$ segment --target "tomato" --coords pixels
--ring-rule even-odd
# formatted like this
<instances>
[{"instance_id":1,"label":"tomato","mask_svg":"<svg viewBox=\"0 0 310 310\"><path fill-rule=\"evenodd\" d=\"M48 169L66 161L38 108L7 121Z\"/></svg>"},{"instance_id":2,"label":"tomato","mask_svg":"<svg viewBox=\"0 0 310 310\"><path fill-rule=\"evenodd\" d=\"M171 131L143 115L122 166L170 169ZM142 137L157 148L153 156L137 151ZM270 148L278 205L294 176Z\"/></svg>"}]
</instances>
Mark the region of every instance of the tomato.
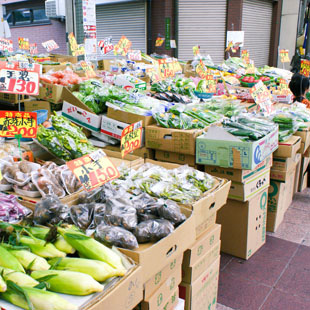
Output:
<instances>
[{"instance_id":1,"label":"tomato","mask_svg":"<svg viewBox=\"0 0 310 310\"><path fill-rule=\"evenodd\" d=\"M254 83L257 83L261 80L254 80Z\"/></svg>"},{"instance_id":2,"label":"tomato","mask_svg":"<svg viewBox=\"0 0 310 310\"><path fill-rule=\"evenodd\" d=\"M265 81L269 81L270 79L270 77L265 77Z\"/></svg>"},{"instance_id":3,"label":"tomato","mask_svg":"<svg viewBox=\"0 0 310 310\"><path fill-rule=\"evenodd\" d=\"M255 79L253 78L255 77L251 76L249 78L249 83L253 83Z\"/></svg>"},{"instance_id":4,"label":"tomato","mask_svg":"<svg viewBox=\"0 0 310 310\"><path fill-rule=\"evenodd\" d=\"M264 78L263 76L259 78L260 80L265 81L265 76Z\"/></svg>"},{"instance_id":5,"label":"tomato","mask_svg":"<svg viewBox=\"0 0 310 310\"><path fill-rule=\"evenodd\" d=\"M248 82L248 77L246 76L241 80L244 82Z\"/></svg>"}]
</instances>

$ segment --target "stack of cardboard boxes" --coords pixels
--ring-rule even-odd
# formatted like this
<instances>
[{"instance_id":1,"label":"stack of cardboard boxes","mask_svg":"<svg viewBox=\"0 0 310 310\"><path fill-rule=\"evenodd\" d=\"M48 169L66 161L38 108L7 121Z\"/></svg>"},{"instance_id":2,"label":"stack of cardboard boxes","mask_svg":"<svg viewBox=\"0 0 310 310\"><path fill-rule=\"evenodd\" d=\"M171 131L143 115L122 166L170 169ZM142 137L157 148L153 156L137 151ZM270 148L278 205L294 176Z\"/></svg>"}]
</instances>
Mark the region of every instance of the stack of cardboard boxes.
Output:
<instances>
[{"instance_id":1,"label":"stack of cardboard boxes","mask_svg":"<svg viewBox=\"0 0 310 310\"><path fill-rule=\"evenodd\" d=\"M270 182L268 202L267 231L275 232L282 222L286 211L291 204L293 198L296 179L296 174L298 174L301 160L301 156L298 152L301 146L301 138L297 136L293 136L286 141L281 143L280 142L278 150L274 153L273 164L270 175Z\"/></svg>"}]
</instances>

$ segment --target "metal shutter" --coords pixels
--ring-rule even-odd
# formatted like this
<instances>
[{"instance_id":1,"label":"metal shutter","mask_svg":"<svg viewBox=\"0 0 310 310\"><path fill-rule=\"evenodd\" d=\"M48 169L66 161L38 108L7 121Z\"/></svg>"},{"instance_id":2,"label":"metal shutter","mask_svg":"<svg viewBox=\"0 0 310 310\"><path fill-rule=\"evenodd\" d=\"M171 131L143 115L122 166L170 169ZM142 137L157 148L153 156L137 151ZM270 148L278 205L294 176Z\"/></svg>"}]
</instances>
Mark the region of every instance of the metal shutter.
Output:
<instances>
[{"instance_id":1,"label":"metal shutter","mask_svg":"<svg viewBox=\"0 0 310 310\"><path fill-rule=\"evenodd\" d=\"M243 49L249 49L250 58L254 60L255 66L261 66L268 65L269 60L270 42L271 33L272 17L273 5L271 0L244 0L243 4L242 23L242 29L245 33L245 39Z\"/></svg>"},{"instance_id":2,"label":"metal shutter","mask_svg":"<svg viewBox=\"0 0 310 310\"><path fill-rule=\"evenodd\" d=\"M226 6L227 0L210 0L206 1L192 0L178 0L178 57L182 60L189 60L193 58L193 52L192 47L196 45L200 46L201 53L210 55L213 61L217 64L222 62L224 58L226 31Z\"/></svg>"},{"instance_id":3,"label":"metal shutter","mask_svg":"<svg viewBox=\"0 0 310 310\"><path fill-rule=\"evenodd\" d=\"M108 36L112 36L112 43L116 45L123 34L132 42L132 49L138 49L146 53L146 1L137 1L139 2L128 3L124 3L101 5L96 5L97 31L97 41L101 40ZM102 56L98 48L98 59L113 57L113 51L104 56Z\"/></svg>"}]
</instances>

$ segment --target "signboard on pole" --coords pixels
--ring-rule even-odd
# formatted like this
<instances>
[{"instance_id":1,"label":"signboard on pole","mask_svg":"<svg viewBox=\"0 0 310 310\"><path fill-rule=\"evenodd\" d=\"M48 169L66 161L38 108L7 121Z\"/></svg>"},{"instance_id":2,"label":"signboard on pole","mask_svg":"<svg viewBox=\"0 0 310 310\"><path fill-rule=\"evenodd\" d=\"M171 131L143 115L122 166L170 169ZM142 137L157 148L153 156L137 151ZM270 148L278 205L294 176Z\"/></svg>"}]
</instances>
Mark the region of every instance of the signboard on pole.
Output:
<instances>
[{"instance_id":1,"label":"signboard on pole","mask_svg":"<svg viewBox=\"0 0 310 310\"><path fill-rule=\"evenodd\" d=\"M96 27L96 0L82 0L83 16L83 21L85 44L85 58L89 61L93 60L97 60L97 50Z\"/></svg>"}]
</instances>

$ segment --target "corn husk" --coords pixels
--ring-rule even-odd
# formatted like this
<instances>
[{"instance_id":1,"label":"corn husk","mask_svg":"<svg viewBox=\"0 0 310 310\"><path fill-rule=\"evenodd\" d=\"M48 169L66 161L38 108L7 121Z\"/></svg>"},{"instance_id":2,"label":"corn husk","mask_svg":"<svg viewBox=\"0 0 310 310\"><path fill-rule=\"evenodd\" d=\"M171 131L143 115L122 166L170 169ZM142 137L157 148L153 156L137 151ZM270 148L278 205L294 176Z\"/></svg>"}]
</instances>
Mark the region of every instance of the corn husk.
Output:
<instances>
[{"instance_id":1,"label":"corn husk","mask_svg":"<svg viewBox=\"0 0 310 310\"><path fill-rule=\"evenodd\" d=\"M21 264L14 255L11 254L7 249L0 245L0 266L12 269L16 271L22 272L24 273L25 271L22 265Z\"/></svg>"},{"instance_id":2,"label":"corn husk","mask_svg":"<svg viewBox=\"0 0 310 310\"><path fill-rule=\"evenodd\" d=\"M100 292L103 290L103 286L87 274L82 273L73 271L55 270L49 270L45 271L35 271L30 274L34 279L48 283L49 290L60 293L73 295L77 295L82 296L91 294L96 292Z\"/></svg>"},{"instance_id":3,"label":"corn husk","mask_svg":"<svg viewBox=\"0 0 310 310\"><path fill-rule=\"evenodd\" d=\"M3 292L5 292L7 290L7 286L5 281L4 280L2 276L0 276L0 293Z\"/></svg>"},{"instance_id":4,"label":"corn husk","mask_svg":"<svg viewBox=\"0 0 310 310\"><path fill-rule=\"evenodd\" d=\"M61 236L58 236L57 239L54 244L57 249L68 254L72 254L75 253L76 250Z\"/></svg>"},{"instance_id":5,"label":"corn husk","mask_svg":"<svg viewBox=\"0 0 310 310\"><path fill-rule=\"evenodd\" d=\"M5 281L7 281L9 280L18 285L21 286L33 287L39 284L40 283L28 275L24 273L15 271L11 269L0 267L0 273Z\"/></svg>"}]
</instances>

